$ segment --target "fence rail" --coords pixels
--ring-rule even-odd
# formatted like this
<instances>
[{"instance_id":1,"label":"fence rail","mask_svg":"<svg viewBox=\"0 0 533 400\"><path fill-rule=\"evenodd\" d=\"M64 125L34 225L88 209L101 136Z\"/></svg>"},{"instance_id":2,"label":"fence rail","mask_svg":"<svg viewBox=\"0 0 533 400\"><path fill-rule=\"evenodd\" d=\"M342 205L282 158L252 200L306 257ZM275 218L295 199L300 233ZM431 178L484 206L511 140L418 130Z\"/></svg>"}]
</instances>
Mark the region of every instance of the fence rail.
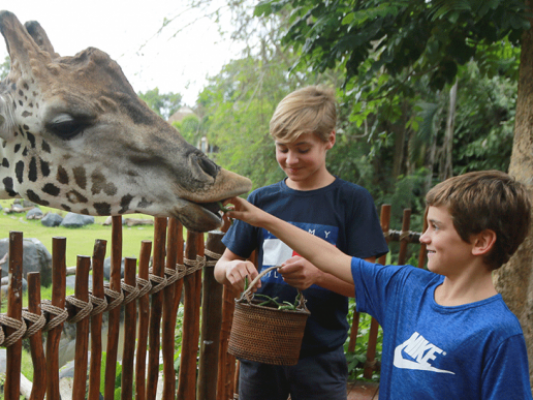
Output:
<instances>
[{"instance_id":1,"label":"fence rail","mask_svg":"<svg viewBox=\"0 0 533 400\"><path fill-rule=\"evenodd\" d=\"M75 270L65 266L66 237L54 237L52 243L52 295L50 300L41 300L39 273L28 273L28 308L22 308L22 272L23 232L9 232L9 282L7 313L0 315L0 345L7 347L7 364L4 394L6 400L20 399L21 354L23 337L29 339L34 375L30 400L59 400L59 340L65 323L76 324L76 340L72 399L100 399L103 340L102 335L102 314L108 313L106 361L104 373L104 400L114 399L119 345L120 311L124 308L124 342L122 352L121 399L151 400L156 398L160 371L160 354L162 354L162 398L184 400L232 400L237 387L236 360L227 351L236 293L229 287L224 287L215 281L212 268L225 249L222 243L223 232L209 232L204 244L204 235L188 231L185 241L181 224L176 219L155 218L154 241L141 241L139 258L126 258L124 264L124 278L121 280L122 240L122 221L119 215L112 218L111 271L109 284L104 284L103 264L108 246L105 240L96 240L92 257L78 256ZM418 243L420 234L409 231L410 210L406 210L401 232L389 230L391 206L384 206L381 213L382 227L387 241L400 241L400 262L404 261L408 243ZM177 386L174 366L177 313L183 296L183 319L182 346ZM372 321L365 377L370 377L377 368L375 358L378 322ZM76 273L75 295L65 296L66 276ZM355 348L358 316L356 312L350 338L350 350ZM92 268L92 288L89 288L89 273ZM43 335L46 335L46 353L43 344ZM421 255L419 267L425 260Z\"/></svg>"}]
</instances>

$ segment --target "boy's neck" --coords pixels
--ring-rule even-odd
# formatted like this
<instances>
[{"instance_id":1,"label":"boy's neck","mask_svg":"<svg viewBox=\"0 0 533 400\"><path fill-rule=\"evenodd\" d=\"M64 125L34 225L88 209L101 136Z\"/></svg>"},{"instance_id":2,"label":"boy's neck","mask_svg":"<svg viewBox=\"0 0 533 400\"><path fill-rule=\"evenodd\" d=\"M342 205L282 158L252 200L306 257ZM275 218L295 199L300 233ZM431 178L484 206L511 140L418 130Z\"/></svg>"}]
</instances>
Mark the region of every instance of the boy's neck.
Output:
<instances>
[{"instance_id":1,"label":"boy's neck","mask_svg":"<svg viewBox=\"0 0 533 400\"><path fill-rule=\"evenodd\" d=\"M336 178L326 170L324 172L318 175L311 177L313 178L308 180L302 181L295 181L288 178L284 181L289 188L296 190L305 191L315 190L320 189L329 185L334 182Z\"/></svg>"},{"instance_id":2,"label":"boy's neck","mask_svg":"<svg viewBox=\"0 0 533 400\"><path fill-rule=\"evenodd\" d=\"M475 268L467 269L461 274L457 276L451 277L446 276L443 283L436 288L434 295L435 302L442 306L458 306L472 303L484 300L498 294L494 286L492 279L492 273L484 264L482 268Z\"/></svg>"}]
</instances>

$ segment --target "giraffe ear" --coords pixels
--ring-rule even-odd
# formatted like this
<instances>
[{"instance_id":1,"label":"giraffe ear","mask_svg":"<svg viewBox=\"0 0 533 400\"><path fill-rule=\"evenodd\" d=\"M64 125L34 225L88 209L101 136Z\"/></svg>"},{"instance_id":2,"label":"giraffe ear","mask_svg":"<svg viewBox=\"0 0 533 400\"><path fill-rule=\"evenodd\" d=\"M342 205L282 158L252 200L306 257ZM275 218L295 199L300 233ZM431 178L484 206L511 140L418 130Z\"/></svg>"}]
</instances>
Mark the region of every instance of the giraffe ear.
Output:
<instances>
[{"instance_id":1,"label":"giraffe ear","mask_svg":"<svg viewBox=\"0 0 533 400\"><path fill-rule=\"evenodd\" d=\"M58 58L61 56L55 52L54 48L47 35L45 30L42 27L37 21L29 21L24 24L26 29L35 42L40 48L42 50L50 54L52 59Z\"/></svg>"}]
</instances>

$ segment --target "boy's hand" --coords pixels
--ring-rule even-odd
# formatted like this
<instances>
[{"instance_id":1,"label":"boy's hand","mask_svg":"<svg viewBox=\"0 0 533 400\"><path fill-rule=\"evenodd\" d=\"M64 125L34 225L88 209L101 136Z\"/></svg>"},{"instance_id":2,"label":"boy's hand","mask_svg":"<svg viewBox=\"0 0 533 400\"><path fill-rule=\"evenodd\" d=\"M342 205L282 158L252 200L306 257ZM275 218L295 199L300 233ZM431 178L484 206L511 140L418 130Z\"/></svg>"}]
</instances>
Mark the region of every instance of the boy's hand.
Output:
<instances>
[{"instance_id":1,"label":"boy's hand","mask_svg":"<svg viewBox=\"0 0 533 400\"><path fill-rule=\"evenodd\" d=\"M264 220L268 215L267 213L258 208L251 204L246 200L239 197L235 197L225 201L224 205L230 204L234 204L234 209L229 211L224 214L231 218L241 220L253 226L261 227Z\"/></svg>"},{"instance_id":2,"label":"boy's hand","mask_svg":"<svg viewBox=\"0 0 533 400\"><path fill-rule=\"evenodd\" d=\"M281 265L283 266L278 270L282 275L285 282L296 289L305 290L313 284L318 282L324 273L317 268L307 260L300 256L294 256Z\"/></svg>"},{"instance_id":3,"label":"boy's hand","mask_svg":"<svg viewBox=\"0 0 533 400\"><path fill-rule=\"evenodd\" d=\"M256 269L252 262L248 261L237 260L229 261L226 270L226 279L234 288L240 292L243 292L245 289L245 279L248 275L248 285L250 285L252 281L258 274ZM253 294L261 285L261 281L259 280L252 290Z\"/></svg>"}]
</instances>

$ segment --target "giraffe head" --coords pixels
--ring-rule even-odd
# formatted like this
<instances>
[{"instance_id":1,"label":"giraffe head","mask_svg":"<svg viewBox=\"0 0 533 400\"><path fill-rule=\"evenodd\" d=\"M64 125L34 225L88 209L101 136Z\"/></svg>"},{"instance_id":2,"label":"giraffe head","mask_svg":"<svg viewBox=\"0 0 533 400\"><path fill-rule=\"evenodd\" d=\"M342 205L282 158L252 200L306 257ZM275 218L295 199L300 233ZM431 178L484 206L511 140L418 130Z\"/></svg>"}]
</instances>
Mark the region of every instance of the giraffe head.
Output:
<instances>
[{"instance_id":1,"label":"giraffe head","mask_svg":"<svg viewBox=\"0 0 533 400\"><path fill-rule=\"evenodd\" d=\"M0 14L0 30L5 39L11 62L10 74L0 85L0 198L22 197L42 205L88 215L116 215L140 212L150 215L176 217L190 230L205 231L220 227L217 202L249 191L252 187L249 180L219 167L197 149L186 142L175 129L158 116L137 96L118 65L106 53L94 48L89 48L72 57L61 57L56 54L43 29L35 22L22 25L14 14L4 10Z\"/></svg>"}]
</instances>

